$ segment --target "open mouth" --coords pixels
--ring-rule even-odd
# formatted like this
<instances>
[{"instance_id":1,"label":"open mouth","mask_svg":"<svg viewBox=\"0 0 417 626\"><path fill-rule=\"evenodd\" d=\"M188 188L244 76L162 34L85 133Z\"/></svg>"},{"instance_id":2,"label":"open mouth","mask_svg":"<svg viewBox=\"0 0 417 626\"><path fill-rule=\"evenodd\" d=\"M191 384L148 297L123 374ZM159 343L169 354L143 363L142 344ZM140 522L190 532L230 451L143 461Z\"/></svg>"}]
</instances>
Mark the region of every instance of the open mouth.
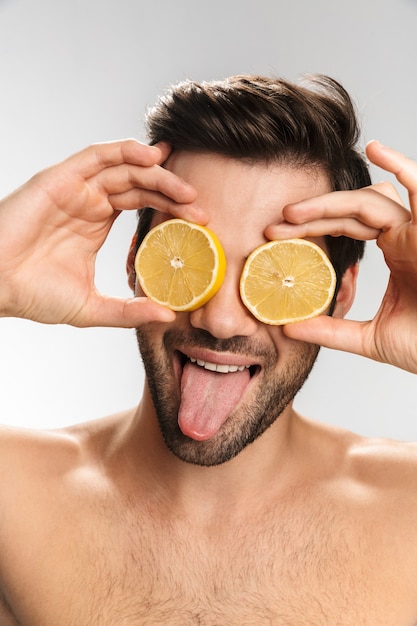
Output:
<instances>
[{"instance_id":1,"label":"open mouth","mask_svg":"<svg viewBox=\"0 0 417 626\"><path fill-rule=\"evenodd\" d=\"M244 363L242 356L235 356L237 361L233 362L233 356L219 353L216 362L213 358L214 353L210 352L211 359L203 359L204 351L195 349L189 356L177 350L175 362L179 370L178 375L181 397L178 418L178 423L183 434L195 440L200 441L209 439L221 430L230 415L239 407L253 379L261 370L260 365Z\"/></svg>"},{"instance_id":2,"label":"open mouth","mask_svg":"<svg viewBox=\"0 0 417 626\"><path fill-rule=\"evenodd\" d=\"M188 362L192 363L207 370L207 371L216 372L222 374L234 373L241 371L248 370L251 379L257 374L258 374L261 368L259 364L244 365L233 363L227 363L213 362L190 356L188 356L180 351L176 351L176 357L180 365L182 370Z\"/></svg>"}]
</instances>

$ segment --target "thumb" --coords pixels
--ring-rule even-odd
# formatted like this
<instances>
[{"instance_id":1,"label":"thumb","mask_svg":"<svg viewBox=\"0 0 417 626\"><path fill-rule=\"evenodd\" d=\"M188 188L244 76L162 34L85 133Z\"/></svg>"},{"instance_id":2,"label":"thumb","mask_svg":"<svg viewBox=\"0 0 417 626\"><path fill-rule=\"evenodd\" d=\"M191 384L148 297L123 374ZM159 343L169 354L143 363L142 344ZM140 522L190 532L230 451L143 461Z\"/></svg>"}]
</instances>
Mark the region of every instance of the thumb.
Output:
<instances>
[{"instance_id":1,"label":"thumb","mask_svg":"<svg viewBox=\"0 0 417 626\"><path fill-rule=\"evenodd\" d=\"M339 350L356 354L366 356L363 345L364 329L367 322L361 322L348 320L322 315L311 319L286 325L283 330L285 335L289 338L315 344L332 349Z\"/></svg>"},{"instance_id":2,"label":"thumb","mask_svg":"<svg viewBox=\"0 0 417 626\"><path fill-rule=\"evenodd\" d=\"M175 312L154 302L145 297L139 297L126 299L104 296L97 296L96 301L90 306L90 312L79 319L74 319L73 325L81 327L94 327L98 326L105 327L134 328L150 322L172 322L175 318Z\"/></svg>"}]
</instances>

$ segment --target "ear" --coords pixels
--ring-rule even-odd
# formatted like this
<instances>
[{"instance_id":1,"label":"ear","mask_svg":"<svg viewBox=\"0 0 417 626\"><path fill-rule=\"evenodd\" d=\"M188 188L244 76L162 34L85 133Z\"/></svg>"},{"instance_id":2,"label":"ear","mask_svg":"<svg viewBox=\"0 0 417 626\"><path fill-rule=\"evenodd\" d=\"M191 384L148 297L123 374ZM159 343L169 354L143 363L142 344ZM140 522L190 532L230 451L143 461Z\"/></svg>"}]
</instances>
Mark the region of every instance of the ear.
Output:
<instances>
[{"instance_id":1,"label":"ear","mask_svg":"<svg viewBox=\"0 0 417 626\"><path fill-rule=\"evenodd\" d=\"M133 237L130 245L126 263L126 270L128 279L128 283L131 290L135 293L136 280L135 263L136 252L137 236L136 232Z\"/></svg>"},{"instance_id":2,"label":"ear","mask_svg":"<svg viewBox=\"0 0 417 626\"><path fill-rule=\"evenodd\" d=\"M339 289L336 298L333 314L332 316L338 318L343 318L348 312L352 305L356 291L356 285L359 268L359 264L357 263L349 267L348 267L342 277Z\"/></svg>"}]
</instances>

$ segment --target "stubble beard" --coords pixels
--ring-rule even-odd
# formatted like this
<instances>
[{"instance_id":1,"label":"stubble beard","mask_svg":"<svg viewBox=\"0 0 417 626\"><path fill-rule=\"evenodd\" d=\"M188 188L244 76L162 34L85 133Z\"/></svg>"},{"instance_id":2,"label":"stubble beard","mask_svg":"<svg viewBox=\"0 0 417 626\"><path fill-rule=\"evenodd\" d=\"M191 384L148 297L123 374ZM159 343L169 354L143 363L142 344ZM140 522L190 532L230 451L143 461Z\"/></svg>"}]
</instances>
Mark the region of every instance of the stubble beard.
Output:
<instances>
[{"instance_id":1,"label":"stubble beard","mask_svg":"<svg viewBox=\"0 0 417 626\"><path fill-rule=\"evenodd\" d=\"M158 353L151 335L144 327L136 330L137 337L149 388L163 439L168 449L182 461L203 466L213 466L225 463L233 458L263 434L276 420L293 399L305 382L316 360L319 350L319 346L295 341L291 350L291 354L282 370L278 372L274 369L277 358L275 350L262 347L254 347L252 342L243 337L235 337L229 340L217 340L205 331L195 330L191 333L175 329L168 329L163 336L163 350ZM180 391L173 372L173 351L171 347L178 344L185 346L198 346L220 351L262 357L264 366L261 372L256 395L251 394L251 400L232 412L217 434L205 441L196 441L183 434L178 424L178 414L180 403Z\"/></svg>"}]
</instances>

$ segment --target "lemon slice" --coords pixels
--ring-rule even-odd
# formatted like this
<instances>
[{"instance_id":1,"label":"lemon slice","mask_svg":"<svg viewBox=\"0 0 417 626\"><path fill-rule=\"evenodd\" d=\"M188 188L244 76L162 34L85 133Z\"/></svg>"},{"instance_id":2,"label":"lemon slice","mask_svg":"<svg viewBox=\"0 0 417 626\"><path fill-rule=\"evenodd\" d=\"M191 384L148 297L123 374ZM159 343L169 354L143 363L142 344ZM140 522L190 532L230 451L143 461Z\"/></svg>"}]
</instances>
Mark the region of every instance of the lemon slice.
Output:
<instances>
[{"instance_id":1,"label":"lemon slice","mask_svg":"<svg viewBox=\"0 0 417 626\"><path fill-rule=\"evenodd\" d=\"M259 321L272 325L281 325L314 317L327 309L331 302L335 291L336 279L334 268L322 248L312 242L301 239L291 239L268 242L254 250L247 259L241 276L240 285L241 298L245 305Z\"/></svg>"},{"instance_id":2,"label":"lemon slice","mask_svg":"<svg viewBox=\"0 0 417 626\"><path fill-rule=\"evenodd\" d=\"M147 233L138 250L135 261L136 274L143 291L150 299L175 311L191 311L205 304L217 291L223 282L226 266L224 251L216 235L205 227L179 219L170 219L158 225Z\"/></svg>"}]
</instances>

